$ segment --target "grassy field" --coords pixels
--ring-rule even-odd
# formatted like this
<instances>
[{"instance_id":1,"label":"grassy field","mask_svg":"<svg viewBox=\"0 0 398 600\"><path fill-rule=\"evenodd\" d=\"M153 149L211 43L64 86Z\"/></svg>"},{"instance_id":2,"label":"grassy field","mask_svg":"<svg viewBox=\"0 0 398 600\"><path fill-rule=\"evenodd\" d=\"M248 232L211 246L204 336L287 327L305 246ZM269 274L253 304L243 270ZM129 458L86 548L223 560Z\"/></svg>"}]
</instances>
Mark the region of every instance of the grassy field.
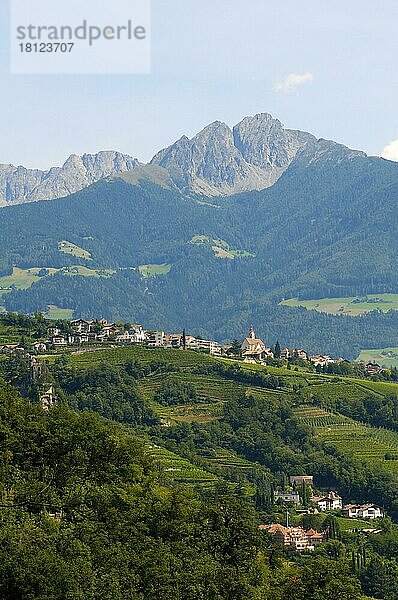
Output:
<instances>
[{"instance_id":1,"label":"grassy field","mask_svg":"<svg viewBox=\"0 0 398 600\"><path fill-rule=\"evenodd\" d=\"M97 278L102 277L109 278L118 271L110 269L90 269L84 266L77 265L73 266L64 267L60 269L47 267L35 267L27 269L22 269L18 267L13 267L12 274L0 277L0 313L5 312L3 301L5 295L15 290L25 290L29 288L35 283L43 279L56 273L71 277L74 276L93 277ZM48 318L71 318L71 316L48 316ZM68 311L65 315L70 315L73 309L64 309Z\"/></svg>"},{"instance_id":2,"label":"grassy field","mask_svg":"<svg viewBox=\"0 0 398 600\"><path fill-rule=\"evenodd\" d=\"M398 310L398 294L380 294L376 295L369 295L365 297L326 298L310 300L289 299L281 302L281 305L293 307L303 307L307 309L336 315L341 314L349 316L356 316L376 310L387 312L390 310Z\"/></svg>"},{"instance_id":3,"label":"grassy field","mask_svg":"<svg viewBox=\"0 0 398 600\"><path fill-rule=\"evenodd\" d=\"M63 240L58 243L58 251L73 256L76 258L80 258L86 260L91 260L91 253L88 251L66 240Z\"/></svg>"},{"instance_id":4,"label":"grassy field","mask_svg":"<svg viewBox=\"0 0 398 600\"><path fill-rule=\"evenodd\" d=\"M358 531L364 529L377 528L377 523L375 523L360 519L356 519L341 517L337 517L338 523L341 531L345 532L348 531Z\"/></svg>"},{"instance_id":5,"label":"grassy field","mask_svg":"<svg viewBox=\"0 0 398 600\"><path fill-rule=\"evenodd\" d=\"M52 275L57 272L57 268L37 267L26 269L22 269L17 267L13 267L12 274L4 276L0 278L0 290L3 294L15 289L23 290L29 288L34 283L38 281L43 277L48 275ZM42 271L46 271L44 275L39 275Z\"/></svg>"},{"instance_id":6,"label":"grassy field","mask_svg":"<svg viewBox=\"0 0 398 600\"><path fill-rule=\"evenodd\" d=\"M167 275L171 269L171 265L165 263L163 264L153 264L143 265L139 266L140 274L144 277L155 277L161 275Z\"/></svg>"},{"instance_id":7,"label":"grassy field","mask_svg":"<svg viewBox=\"0 0 398 600\"><path fill-rule=\"evenodd\" d=\"M211 247L216 257L222 259L232 259L240 257L253 257L256 255L244 250L239 250L231 248L229 244L225 241L221 239L213 239L208 236L204 235L196 235L188 242L199 246L206 246Z\"/></svg>"},{"instance_id":8,"label":"grassy field","mask_svg":"<svg viewBox=\"0 0 398 600\"><path fill-rule=\"evenodd\" d=\"M375 362L386 368L391 368L393 367L398 368L398 348L385 348L383 349L374 349L362 350L360 354L357 359L357 361L371 362Z\"/></svg>"},{"instance_id":9,"label":"grassy field","mask_svg":"<svg viewBox=\"0 0 398 600\"><path fill-rule=\"evenodd\" d=\"M73 317L73 313L74 313L73 309L67 309L58 307L54 305L49 305L47 311L43 314L47 319L56 320L71 320Z\"/></svg>"},{"instance_id":10,"label":"grassy field","mask_svg":"<svg viewBox=\"0 0 398 600\"><path fill-rule=\"evenodd\" d=\"M0 313L6 311L3 304L4 296L14 290L24 290L29 288L36 282L40 280L43 276L52 275L57 271L57 269L36 267L27 269L22 269L17 267L13 267L12 274L0 277ZM45 272L45 275L41 275L41 272Z\"/></svg>"},{"instance_id":11,"label":"grassy field","mask_svg":"<svg viewBox=\"0 0 398 600\"><path fill-rule=\"evenodd\" d=\"M63 275L70 276L74 276L93 277L98 278L103 277L108 278L115 274L117 271L113 269L91 269L85 266L78 265L76 266L64 267L61 271Z\"/></svg>"}]
</instances>

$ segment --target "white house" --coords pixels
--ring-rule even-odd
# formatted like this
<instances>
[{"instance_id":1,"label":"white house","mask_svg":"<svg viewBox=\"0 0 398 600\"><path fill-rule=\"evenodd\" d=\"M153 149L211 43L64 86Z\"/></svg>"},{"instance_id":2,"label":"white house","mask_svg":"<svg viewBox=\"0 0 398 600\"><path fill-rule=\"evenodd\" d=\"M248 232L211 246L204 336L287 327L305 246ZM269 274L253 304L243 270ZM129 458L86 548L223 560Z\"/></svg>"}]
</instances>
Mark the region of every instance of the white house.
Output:
<instances>
[{"instance_id":1,"label":"white house","mask_svg":"<svg viewBox=\"0 0 398 600\"><path fill-rule=\"evenodd\" d=\"M166 334L164 340L164 347L169 348L180 348L182 344L182 338L183 338L182 334Z\"/></svg>"},{"instance_id":2,"label":"white house","mask_svg":"<svg viewBox=\"0 0 398 600\"><path fill-rule=\"evenodd\" d=\"M47 330L47 335L50 337L56 336L61 334L61 332L59 328L54 326L55 327L49 327Z\"/></svg>"},{"instance_id":3,"label":"white house","mask_svg":"<svg viewBox=\"0 0 398 600\"><path fill-rule=\"evenodd\" d=\"M297 491L288 491L284 490L280 491L280 490L274 492L274 502L283 502L292 503L299 507L300 504L300 499L299 492Z\"/></svg>"},{"instance_id":4,"label":"white house","mask_svg":"<svg viewBox=\"0 0 398 600\"><path fill-rule=\"evenodd\" d=\"M383 509L376 505L371 503L360 505L346 505L343 509L343 514L351 518L370 519L375 519L383 517L384 515Z\"/></svg>"},{"instance_id":5,"label":"white house","mask_svg":"<svg viewBox=\"0 0 398 600\"><path fill-rule=\"evenodd\" d=\"M330 491L327 495L320 497L313 497L312 502L317 505L318 508L322 511L327 511L339 509L342 509L343 504L342 499L336 492Z\"/></svg>"},{"instance_id":6,"label":"white house","mask_svg":"<svg viewBox=\"0 0 398 600\"><path fill-rule=\"evenodd\" d=\"M72 320L70 324L74 332L79 333L88 333L90 330L90 324L88 321L81 319Z\"/></svg>"},{"instance_id":7,"label":"white house","mask_svg":"<svg viewBox=\"0 0 398 600\"><path fill-rule=\"evenodd\" d=\"M37 352L40 353L46 352L47 350L47 344L44 342L37 342L33 344L32 345L32 349Z\"/></svg>"},{"instance_id":8,"label":"white house","mask_svg":"<svg viewBox=\"0 0 398 600\"><path fill-rule=\"evenodd\" d=\"M290 476L289 481L290 479L290 484L294 486L299 486L303 484L313 486L313 476L311 475L292 475L294 476Z\"/></svg>"},{"instance_id":9,"label":"white house","mask_svg":"<svg viewBox=\"0 0 398 600\"><path fill-rule=\"evenodd\" d=\"M54 348L61 347L67 346L67 341L64 336L60 335L56 336L54 336L51 341L52 344Z\"/></svg>"},{"instance_id":10,"label":"white house","mask_svg":"<svg viewBox=\"0 0 398 600\"><path fill-rule=\"evenodd\" d=\"M207 352L212 355L221 355L222 351L221 345L218 343L214 341L210 340L205 340L197 339L196 342L197 342L197 346L196 346L199 350L203 350Z\"/></svg>"},{"instance_id":11,"label":"white house","mask_svg":"<svg viewBox=\"0 0 398 600\"><path fill-rule=\"evenodd\" d=\"M165 343L165 332L160 330L156 330L154 331L146 331L144 332L145 338L149 347L164 347Z\"/></svg>"},{"instance_id":12,"label":"white house","mask_svg":"<svg viewBox=\"0 0 398 600\"><path fill-rule=\"evenodd\" d=\"M133 325L128 331L124 331L119 333L116 337L116 341L119 343L131 344L136 343L143 343L146 338L144 330L141 325Z\"/></svg>"},{"instance_id":13,"label":"white house","mask_svg":"<svg viewBox=\"0 0 398 600\"><path fill-rule=\"evenodd\" d=\"M142 325L138 324L133 324L129 331L130 334L132 335L133 343L142 343L144 342L146 338L144 329Z\"/></svg>"},{"instance_id":14,"label":"white house","mask_svg":"<svg viewBox=\"0 0 398 600\"><path fill-rule=\"evenodd\" d=\"M311 356L310 361L315 366L319 366L323 367L328 365L330 364L334 364L336 361L329 356L325 355L315 355Z\"/></svg>"}]
</instances>

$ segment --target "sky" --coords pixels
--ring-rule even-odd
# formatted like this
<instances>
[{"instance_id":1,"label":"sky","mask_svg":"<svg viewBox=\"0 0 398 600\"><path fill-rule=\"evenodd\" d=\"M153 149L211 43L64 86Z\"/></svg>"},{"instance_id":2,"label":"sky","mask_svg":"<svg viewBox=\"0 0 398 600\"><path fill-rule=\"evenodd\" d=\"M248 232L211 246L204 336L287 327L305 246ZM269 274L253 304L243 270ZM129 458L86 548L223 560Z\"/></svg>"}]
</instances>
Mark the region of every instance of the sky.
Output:
<instances>
[{"instance_id":1,"label":"sky","mask_svg":"<svg viewBox=\"0 0 398 600\"><path fill-rule=\"evenodd\" d=\"M69 155L113 149L147 161L160 149L169 145L184 134L191 136L213 121L220 120L232 125L249 115L268 111L288 127L308 131L320 137L337 141L374 155L384 154L389 159L398 160L398 2L390 0L377 3L372 0L236 0L152 0L152 72L144 75L10 75L9 60L9 0L0 0L0 162L43 169L62 164Z\"/></svg>"}]
</instances>

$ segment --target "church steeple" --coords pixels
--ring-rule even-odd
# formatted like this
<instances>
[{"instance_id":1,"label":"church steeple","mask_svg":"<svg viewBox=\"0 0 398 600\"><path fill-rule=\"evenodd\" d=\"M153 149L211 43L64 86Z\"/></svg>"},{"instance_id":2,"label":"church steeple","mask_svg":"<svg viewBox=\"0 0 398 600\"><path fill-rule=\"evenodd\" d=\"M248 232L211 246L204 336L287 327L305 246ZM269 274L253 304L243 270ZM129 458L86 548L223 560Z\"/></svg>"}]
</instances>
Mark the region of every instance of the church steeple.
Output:
<instances>
[{"instance_id":1,"label":"church steeple","mask_svg":"<svg viewBox=\"0 0 398 600\"><path fill-rule=\"evenodd\" d=\"M251 326L250 329L249 334L249 338L252 339L256 339L255 332L253 326Z\"/></svg>"}]
</instances>

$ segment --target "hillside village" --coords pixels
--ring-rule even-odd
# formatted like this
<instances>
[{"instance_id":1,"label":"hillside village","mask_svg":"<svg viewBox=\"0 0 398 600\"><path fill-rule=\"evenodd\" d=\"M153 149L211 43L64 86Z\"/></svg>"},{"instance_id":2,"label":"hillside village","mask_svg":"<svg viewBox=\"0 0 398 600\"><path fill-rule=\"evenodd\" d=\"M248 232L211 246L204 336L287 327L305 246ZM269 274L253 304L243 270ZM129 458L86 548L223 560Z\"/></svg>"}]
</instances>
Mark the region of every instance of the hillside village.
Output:
<instances>
[{"instance_id":1,"label":"hillside village","mask_svg":"<svg viewBox=\"0 0 398 600\"><path fill-rule=\"evenodd\" d=\"M344 505L342 497L335 491L331 490L320 496L313 495L313 477L308 475L301 476L290 476L289 483L286 489L279 489L273 492L273 500L276 506L286 509L286 524L277 523L263 524L259 526L260 530L266 532L285 547L290 548L297 552L306 551L313 551L318 545L336 537L332 529L336 514L353 520L352 530L356 530L355 519L373 521L381 519L385 516L382 508L373 503L353 504ZM297 515L317 515L321 513L326 513L330 516L324 522L329 523L323 531L319 532L313 527L306 529L301 525L290 526L290 509ZM376 534L381 532L380 528L370 526L360 531L365 534L371 533Z\"/></svg>"},{"instance_id":2,"label":"hillside village","mask_svg":"<svg viewBox=\"0 0 398 600\"><path fill-rule=\"evenodd\" d=\"M269 347L261 339L256 336L253 326L250 327L248 335L239 346L237 339L232 343L222 344L216 341L187 334L185 330L181 333L168 333L163 330L152 330L146 329L140 324L119 323L109 322L105 319L95 320L86 320L81 318L70 321L64 321L52 324L46 329L47 337L36 341L31 344L30 350L35 354L44 354L68 348L72 351L80 349L95 349L101 346L138 344L153 348L192 350L209 354L216 357L234 358L239 359L246 363L257 363L264 366L274 359L287 362L296 361L304 361L319 369L345 362L344 358L333 358L327 355L317 354L312 355L302 348L280 348L278 341L275 347ZM383 367L374 362L362 363L366 374L370 376L383 372ZM19 344L5 344L0 347L0 352L6 354L13 351L18 350Z\"/></svg>"},{"instance_id":3,"label":"hillside village","mask_svg":"<svg viewBox=\"0 0 398 600\"><path fill-rule=\"evenodd\" d=\"M236 340L230 344L221 344L213 340L205 340L186 333L167 333L162 330L146 330L141 324L124 324L109 322L105 319L95 320L77 319L69 322L65 321L54 323L48 322L45 331L46 335L26 347L22 340L20 344L5 344L2 349L3 353L10 354L21 351L28 361L31 383L37 386L39 402L45 410L49 410L57 401L57 392L52 383L46 383L46 366L42 359L51 354L58 354L65 350L76 353L105 348L113 348L134 345L157 349L191 350L222 358L230 358L239 359L242 363L265 365L272 363L285 364L306 364L317 370L323 369L331 365L339 365L343 360L321 355L310 355L303 349L280 348L278 342L273 349L256 336L253 325L241 343ZM383 518L384 512L381 507L369 502L358 504L345 504L342 497L334 490L323 490L315 489L313 475L292 475L285 486L275 489L272 493L272 502L275 507L287 511L287 521L284 526L280 522L260 525L260 529L273 537L275 541L298 552L314 550L318 544L328 541L331 536L330 527L318 532L313 526L307 529L298 525L289 526L289 510L297 516L322 514L339 515L353 521L352 529L355 529L355 520L360 521L366 520L373 521ZM366 371L370 377L379 372L375 364L366 365ZM368 532L377 533L378 527L368 527Z\"/></svg>"},{"instance_id":4,"label":"hillside village","mask_svg":"<svg viewBox=\"0 0 398 600\"><path fill-rule=\"evenodd\" d=\"M347 418L342 407L333 404L340 392L346 409L351 396L354 404L362 397L365 406L370 390L376 390L371 406L382 396L378 390L396 388L395 384L382 382L379 373L370 374L357 364L326 356L312 355L299 348L290 349L264 343L251 326L243 338L224 345L186 332L176 333L146 329L143 325L84 319L51 321L39 315L10 314L0 317L0 336L4 350L0 357L1 378L15 385L30 407L51 423L54 418L54 431L58 436L58 422L69 406L84 418L96 413L123 425L123 431L133 432L141 439L146 457L154 466L162 481L167 482L178 494L197 490L210 505L212 497L233 503L241 502L256 511L252 522L256 538L273 560L299 565L328 556L332 562L345 561L354 574L370 566L372 547L376 549L384 543L391 528L398 533L397 516L394 505L394 481L386 478L387 469L394 469L398 463L398 426L391 430L388 422L377 428ZM66 523L71 513L67 503L57 504L51 496L44 511L54 527ZM370 469L363 485L356 487L356 479L363 481L364 471L351 469L349 464L360 465L365 454L380 471L380 478ZM107 464L109 448L101 454ZM341 428L341 436L327 443ZM340 461L343 475L337 475Z\"/></svg>"}]
</instances>

